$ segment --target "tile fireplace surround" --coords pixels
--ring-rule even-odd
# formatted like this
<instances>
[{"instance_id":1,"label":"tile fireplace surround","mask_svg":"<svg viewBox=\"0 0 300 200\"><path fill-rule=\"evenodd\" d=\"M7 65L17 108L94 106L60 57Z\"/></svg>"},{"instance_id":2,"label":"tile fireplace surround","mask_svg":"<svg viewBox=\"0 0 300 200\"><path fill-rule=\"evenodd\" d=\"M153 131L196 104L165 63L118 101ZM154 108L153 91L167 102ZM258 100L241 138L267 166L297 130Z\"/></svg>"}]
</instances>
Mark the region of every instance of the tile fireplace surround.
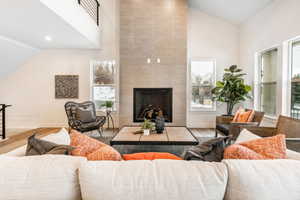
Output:
<instances>
[{"instance_id":1,"label":"tile fireplace surround","mask_svg":"<svg viewBox=\"0 0 300 200\"><path fill-rule=\"evenodd\" d=\"M120 127L127 125L136 125L133 121L133 112L134 88L173 88L173 121L167 125L176 126L186 126L186 87L187 65L187 0L142 0L138 1L132 0L121 0L120 5L120 85ZM149 58L152 63L147 63ZM147 7L147 12L143 9Z\"/></svg>"}]
</instances>

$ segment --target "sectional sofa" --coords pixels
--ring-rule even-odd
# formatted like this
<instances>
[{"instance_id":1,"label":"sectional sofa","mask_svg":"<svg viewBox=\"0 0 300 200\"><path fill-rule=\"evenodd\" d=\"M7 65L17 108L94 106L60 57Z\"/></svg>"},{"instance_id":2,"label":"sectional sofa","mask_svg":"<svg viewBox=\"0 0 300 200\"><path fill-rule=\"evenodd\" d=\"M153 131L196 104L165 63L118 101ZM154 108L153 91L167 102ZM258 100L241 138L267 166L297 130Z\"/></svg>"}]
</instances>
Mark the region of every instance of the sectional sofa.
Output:
<instances>
[{"instance_id":1,"label":"sectional sofa","mask_svg":"<svg viewBox=\"0 0 300 200\"><path fill-rule=\"evenodd\" d=\"M288 151L288 159L282 160L251 161L243 160L224 160L220 163L215 163L192 161L159 160L151 161L122 161L118 162L104 161L88 161L84 158L80 157L49 155L42 156L24 157L25 146L0 156L0 200L7 200L131 200L237 200L280 200L284 199L295 200L300 200L300 156L297 152ZM67 131L63 129L58 133L43 137L46 140L62 144L69 144L70 140ZM238 138L237 142L253 139L258 137L246 131Z\"/></svg>"}]
</instances>

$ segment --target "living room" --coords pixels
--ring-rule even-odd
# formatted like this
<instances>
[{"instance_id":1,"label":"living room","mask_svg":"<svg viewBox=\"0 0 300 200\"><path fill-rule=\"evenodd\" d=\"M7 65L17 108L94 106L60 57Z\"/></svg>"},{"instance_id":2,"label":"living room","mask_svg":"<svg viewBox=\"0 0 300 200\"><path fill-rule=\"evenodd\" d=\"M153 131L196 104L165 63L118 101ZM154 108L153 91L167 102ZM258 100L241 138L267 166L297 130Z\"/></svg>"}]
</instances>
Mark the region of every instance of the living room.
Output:
<instances>
[{"instance_id":1,"label":"living room","mask_svg":"<svg viewBox=\"0 0 300 200\"><path fill-rule=\"evenodd\" d=\"M25 3L14 0L6 0L0 8L0 17L7 20L0 21L0 50L1 60L0 77L1 133L0 148L1 158L0 199L103 199L130 199L293 199L299 199L300 193L296 186L300 184L299 174L300 130L300 98L298 89L300 69L300 29L297 25L300 5L299 0L248 0L243 2L236 0L99 0L29 0ZM52 188L46 189L46 185L57 183L53 179L69 179L71 175L79 180L72 179L72 183L63 181ZM44 188L32 195L39 183ZM264 185L272 184L273 195ZM59 165L70 168L66 173ZM70 187L66 192L58 188ZM52 154L69 154L73 156L54 155ZM24 183L31 184L31 190ZM29 174L25 182L21 180ZM108 184L100 183L104 179ZM44 193L50 197L40 196Z\"/></svg>"}]
</instances>

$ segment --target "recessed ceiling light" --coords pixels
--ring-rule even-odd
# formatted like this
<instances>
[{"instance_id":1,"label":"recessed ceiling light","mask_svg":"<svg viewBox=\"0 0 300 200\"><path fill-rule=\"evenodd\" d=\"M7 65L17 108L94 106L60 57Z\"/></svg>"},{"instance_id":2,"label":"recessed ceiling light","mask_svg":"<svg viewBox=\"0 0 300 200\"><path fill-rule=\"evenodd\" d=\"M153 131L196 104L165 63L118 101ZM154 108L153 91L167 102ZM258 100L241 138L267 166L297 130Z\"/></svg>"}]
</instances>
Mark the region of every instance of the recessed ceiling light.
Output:
<instances>
[{"instance_id":1,"label":"recessed ceiling light","mask_svg":"<svg viewBox=\"0 0 300 200\"><path fill-rule=\"evenodd\" d=\"M50 36L45 36L45 40L49 42L52 41L52 37Z\"/></svg>"}]
</instances>

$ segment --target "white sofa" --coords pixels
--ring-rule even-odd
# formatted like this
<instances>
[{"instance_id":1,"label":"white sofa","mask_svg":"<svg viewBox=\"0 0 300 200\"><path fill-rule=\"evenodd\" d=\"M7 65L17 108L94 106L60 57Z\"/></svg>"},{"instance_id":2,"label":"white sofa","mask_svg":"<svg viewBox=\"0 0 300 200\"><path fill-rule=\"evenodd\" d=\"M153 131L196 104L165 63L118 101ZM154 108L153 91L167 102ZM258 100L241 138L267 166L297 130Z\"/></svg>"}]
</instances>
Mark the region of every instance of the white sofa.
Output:
<instances>
[{"instance_id":1,"label":"white sofa","mask_svg":"<svg viewBox=\"0 0 300 200\"><path fill-rule=\"evenodd\" d=\"M88 161L84 158L78 157L52 155L23 157L26 147L21 147L0 157L0 199L7 200L92 200L159 200L163 199L182 200L275 200L279 199L300 200L300 161L296 160L251 161L241 160L225 160L221 163L215 163L192 161L159 160L151 161L123 161L119 162L103 161ZM70 141L67 131L63 130L56 134L43 138L58 143L67 145ZM248 140L257 137L247 132L242 134L238 141ZM294 156L298 153L292 152Z\"/></svg>"}]
</instances>

